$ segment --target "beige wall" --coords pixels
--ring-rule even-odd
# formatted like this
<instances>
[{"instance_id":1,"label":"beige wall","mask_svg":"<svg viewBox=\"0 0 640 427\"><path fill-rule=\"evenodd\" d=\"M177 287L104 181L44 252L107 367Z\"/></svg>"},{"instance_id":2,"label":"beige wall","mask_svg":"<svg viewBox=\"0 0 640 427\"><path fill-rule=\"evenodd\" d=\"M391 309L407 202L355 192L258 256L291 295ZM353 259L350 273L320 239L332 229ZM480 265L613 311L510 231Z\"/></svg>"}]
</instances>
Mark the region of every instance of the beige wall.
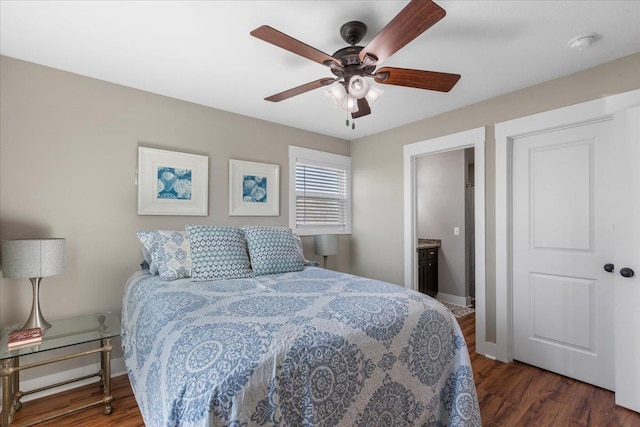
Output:
<instances>
[{"instance_id":1,"label":"beige wall","mask_svg":"<svg viewBox=\"0 0 640 427\"><path fill-rule=\"evenodd\" d=\"M135 235L136 230L153 228L182 229L188 223L232 225L257 224L288 226L288 145L295 145L348 155L350 150L348 142L177 100L5 57L0 57L0 235L2 239L37 237L63 237L67 239L67 270L65 274L44 279L41 293L42 309L46 318L53 319L106 310L120 310L123 287L128 276L138 268L141 260L140 245ZM209 217L137 216L137 188L134 183L138 145L209 155ZM229 158L280 164L280 217L228 217L228 162ZM30 309L31 289L28 280L2 279L0 283L0 326L25 321ZM340 236L340 257L330 257L330 268L347 271L350 265L349 236ZM312 238L304 238L306 257L321 260L313 254Z\"/></svg>"},{"instance_id":2,"label":"beige wall","mask_svg":"<svg viewBox=\"0 0 640 427\"><path fill-rule=\"evenodd\" d=\"M122 290L127 276L139 267L140 255L135 230L150 228L181 228L188 223L240 225L247 223L288 226L287 147L292 144L353 156L353 235L340 237L340 255L328 259L331 268L403 284L403 195L402 145L481 126L488 126L486 152L487 218L487 294L488 338L495 330L494 248L494 123L633 89L640 88L640 53L604 65L382 133L348 143L344 141L164 97L8 58L0 57L0 238L43 237L67 237L68 264L66 274L44 279L41 297L45 316L53 319L102 310L120 310ZM134 179L139 145L210 155L209 217L157 217L137 215ZM274 163L281 165L280 217L229 218L228 214L228 158ZM0 280L0 326L25 320L31 300L29 281ZM314 260L311 238L305 238L305 254Z\"/></svg>"},{"instance_id":3,"label":"beige wall","mask_svg":"<svg viewBox=\"0 0 640 427\"><path fill-rule=\"evenodd\" d=\"M494 163L495 141L493 125L499 122L590 100L604 96L640 88L640 54L636 54L581 72L524 89L408 125L351 142L351 150L354 186L353 191L354 219L352 242L352 273L403 284L403 145L482 126L487 126L486 161L486 171L487 301L487 337L489 341L495 341L495 225L494 196L495 170Z\"/></svg>"}]
</instances>

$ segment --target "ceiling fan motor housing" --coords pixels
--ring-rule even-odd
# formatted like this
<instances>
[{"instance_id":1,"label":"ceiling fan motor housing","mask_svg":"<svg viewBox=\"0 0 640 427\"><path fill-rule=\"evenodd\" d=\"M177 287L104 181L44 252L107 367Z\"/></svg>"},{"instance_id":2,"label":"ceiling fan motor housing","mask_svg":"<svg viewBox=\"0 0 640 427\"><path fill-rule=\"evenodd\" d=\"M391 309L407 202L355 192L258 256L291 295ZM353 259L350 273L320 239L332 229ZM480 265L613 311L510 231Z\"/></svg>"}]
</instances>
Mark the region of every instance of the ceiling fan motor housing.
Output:
<instances>
[{"instance_id":1,"label":"ceiling fan motor housing","mask_svg":"<svg viewBox=\"0 0 640 427\"><path fill-rule=\"evenodd\" d=\"M331 70L337 77L343 77L347 83L354 75L364 76L370 76L375 69L375 65L364 65L359 57L359 53L365 47L361 46L355 46L365 37L367 30L366 25L359 21L351 21L342 25L340 29L340 34L344 41L351 45L335 52L332 56L340 61L343 66L331 66Z\"/></svg>"},{"instance_id":2,"label":"ceiling fan motor housing","mask_svg":"<svg viewBox=\"0 0 640 427\"><path fill-rule=\"evenodd\" d=\"M333 74L340 78L344 78L347 83L352 76L358 75L361 76L367 76L371 77L375 69L375 65L371 65L365 66L359 58L359 54L363 47L361 46L349 46L335 52L332 56L341 62L342 66L338 66L330 65L330 68Z\"/></svg>"}]
</instances>

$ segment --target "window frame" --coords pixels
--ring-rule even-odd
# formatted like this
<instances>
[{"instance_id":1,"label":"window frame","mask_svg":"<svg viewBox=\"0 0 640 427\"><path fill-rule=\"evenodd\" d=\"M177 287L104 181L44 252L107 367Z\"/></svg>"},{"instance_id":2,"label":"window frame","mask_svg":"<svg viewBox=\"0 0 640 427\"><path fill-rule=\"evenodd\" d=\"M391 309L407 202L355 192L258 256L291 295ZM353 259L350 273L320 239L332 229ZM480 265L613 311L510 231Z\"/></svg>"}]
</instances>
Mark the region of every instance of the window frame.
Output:
<instances>
[{"instance_id":1,"label":"window frame","mask_svg":"<svg viewBox=\"0 0 640 427\"><path fill-rule=\"evenodd\" d=\"M289 145L289 227L299 235L304 236L324 234L352 234L352 186L351 157L317 150ZM312 163L324 164L334 167L346 170L347 177L346 194L346 227L341 227L337 226L297 227L297 218L296 171L296 167L299 159L308 161Z\"/></svg>"}]
</instances>

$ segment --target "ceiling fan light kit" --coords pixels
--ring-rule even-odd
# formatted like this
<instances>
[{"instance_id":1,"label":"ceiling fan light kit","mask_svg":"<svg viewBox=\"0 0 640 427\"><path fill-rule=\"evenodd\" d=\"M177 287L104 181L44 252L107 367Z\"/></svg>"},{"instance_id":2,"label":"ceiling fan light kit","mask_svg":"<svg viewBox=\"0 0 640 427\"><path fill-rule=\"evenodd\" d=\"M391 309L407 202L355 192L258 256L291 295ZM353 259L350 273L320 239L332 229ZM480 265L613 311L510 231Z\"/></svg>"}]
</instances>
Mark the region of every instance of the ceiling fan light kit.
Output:
<instances>
[{"instance_id":1,"label":"ceiling fan light kit","mask_svg":"<svg viewBox=\"0 0 640 427\"><path fill-rule=\"evenodd\" d=\"M446 15L446 11L430 0L411 0L365 47L356 45L366 36L367 27L364 23L357 21L349 21L341 26L340 35L349 46L338 50L331 56L266 25L257 28L249 34L255 37L296 54L328 67L335 77L320 79L268 97L264 100L278 102L324 86L333 85L324 93L332 104L351 114L351 118L355 119L371 113L370 105L380 98L383 91L368 81L369 77L377 83L444 92L449 92L461 77L456 74L388 67L381 68L376 71L376 67L440 20Z\"/></svg>"}]
</instances>

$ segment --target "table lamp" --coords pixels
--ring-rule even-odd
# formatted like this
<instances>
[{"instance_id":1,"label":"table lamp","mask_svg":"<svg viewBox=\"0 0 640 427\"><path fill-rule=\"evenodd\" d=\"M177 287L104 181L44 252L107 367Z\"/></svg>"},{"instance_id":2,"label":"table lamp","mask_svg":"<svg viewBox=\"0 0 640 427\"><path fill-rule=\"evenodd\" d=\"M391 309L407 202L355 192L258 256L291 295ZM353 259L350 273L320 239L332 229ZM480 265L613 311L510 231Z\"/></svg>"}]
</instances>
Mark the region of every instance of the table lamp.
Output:
<instances>
[{"instance_id":1,"label":"table lamp","mask_svg":"<svg viewBox=\"0 0 640 427\"><path fill-rule=\"evenodd\" d=\"M332 255L338 254L338 234L323 234L314 236L314 251L316 255L320 255L324 257L324 261L323 268L327 268L326 267L327 256Z\"/></svg>"},{"instance_id":2,"label":"table lamp","mask_svg":"<svg viewBox=\"0 0 640 427\"><path fill-rule=\"evenodd\" d=\"M32 284L33 294L32 309L28 319L21 329L38 328L47 329L52 325L45 320L40 310L39 297L39 288L42 278L60 274L65 271L65 239L36 239L2 240L2 266L4 278L29 278Z\"/></svg>"}]
</instances>

